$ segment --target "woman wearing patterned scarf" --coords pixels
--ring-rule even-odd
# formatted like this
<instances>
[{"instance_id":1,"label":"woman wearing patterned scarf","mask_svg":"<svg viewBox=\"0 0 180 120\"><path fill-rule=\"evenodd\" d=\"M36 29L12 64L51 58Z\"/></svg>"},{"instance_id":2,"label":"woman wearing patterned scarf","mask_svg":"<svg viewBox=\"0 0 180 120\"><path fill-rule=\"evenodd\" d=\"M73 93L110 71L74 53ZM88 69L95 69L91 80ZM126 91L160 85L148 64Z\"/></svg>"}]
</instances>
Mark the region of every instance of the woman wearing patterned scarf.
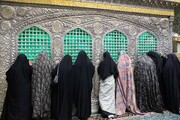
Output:
<instances>
[{"instance_id":1,"label":"woman wearing patterned scarf","mask_svg":"<svg viewBox=\"0 0 180 120\"><path fill-rule=\"evenodd\" d=\"M133 72L131 64L131 61L129 57L125 52L126 51L121 51L120 54L119 60L117 62L117 66L119 73L119 75L116 83L116 113L117 115L121 115L125 113L127 109L135 114L140 113L140 110L137 108L135 94L135 88L133 76Z\"/></svg>"},{"instance_id":2,"label":"woman wearing patterned scarf","mask_svg":"<svg viewBox=\"0 0 180 120\"><path fill-rule=\"evenodd\" d=\"M163 105L162 101L162 97L160 91L159 83L156 70L156 66L153 61L147 54L144 54L139 56L137 61L135 65L134 75L134 79L136 90L136 99L138 107L139 108L141 112L158 112L162 113L163 111L162 105Z\"/></svg>"},{"instance_id":3,"label":"woman wearing patterned scarf","mask_svg":"<svg viewBox=\"0 0 180 120\"><path fill-rule=\"evenodd\" d=\"M50 105L51 101L50 96L50 92L51 74L51 70L52 68L50 60L48 58L48 54L44 52L41 52L37 57L34 64L32 65L33 69L32 82L32 98L33 110L33 114L32 116L34 119L49 120L50 114Z\"/></svg>"}]
</instances>

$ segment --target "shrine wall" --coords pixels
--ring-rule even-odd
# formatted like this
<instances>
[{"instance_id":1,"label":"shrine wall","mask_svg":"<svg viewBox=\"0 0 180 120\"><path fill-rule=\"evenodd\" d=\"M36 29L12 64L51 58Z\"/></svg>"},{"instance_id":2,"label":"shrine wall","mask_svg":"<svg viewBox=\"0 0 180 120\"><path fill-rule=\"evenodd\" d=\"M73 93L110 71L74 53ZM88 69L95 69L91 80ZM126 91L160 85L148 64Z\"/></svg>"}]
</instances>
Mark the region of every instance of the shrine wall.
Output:
<instances>
[{"instance_id":1,"label":"shrine wall","mask_svg":"<svg viewBox=\"0 0 180 120\"><path fill-rule=\"evenodd\" d=\"M137 40L138 36L147 31L153 34L157 38L158 42L156 50L166 54L172 52L172 43L171 39L173 17L155 15L139 14L108 10L90 9L86 8L53 6L27 5L29 6L23 5L4 4L0 6L0 69L0 112L2 108L5 95L7 89L6 76L5 74L15 59L18 53L18 35L24 30L31 27L35 26L42 29L47 32L50 36L51 44L51 58L54 64L60 60L63 56L63 45L64 47L63 36L69 31L78 28L84 30L90 34L92 38L92 61L97 69L99 63L102 58L104 48L103 43L104 38L107 33L114 30L117 30L123 33L128 38L127 52L133 61L135 61L137 56ZM93 113L97 112L98 98L99 79L96 70L93 80L92 103L92 111Z\"/></svg>"}]
</instances>

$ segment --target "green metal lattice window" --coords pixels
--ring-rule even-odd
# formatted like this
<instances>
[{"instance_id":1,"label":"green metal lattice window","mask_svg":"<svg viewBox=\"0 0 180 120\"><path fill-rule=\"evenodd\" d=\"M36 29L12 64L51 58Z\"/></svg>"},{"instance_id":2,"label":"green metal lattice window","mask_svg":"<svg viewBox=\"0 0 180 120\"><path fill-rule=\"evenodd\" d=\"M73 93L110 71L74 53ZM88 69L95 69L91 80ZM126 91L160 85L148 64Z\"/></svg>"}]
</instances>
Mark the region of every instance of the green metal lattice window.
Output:
<instances>
[{"instance_id":1,"label":"green metal lattice window","mask_svg":"<svg viewBox=\"0 0 180 120\"><path fill-rule=\"evenodd\" d=\"M138 39L137 50L138 50L138 54L140 54L153 50L154 51L158 50L156 49L157 47L157 39L154 35L149 32L144 32L146 33L141 34Z\"/></svg>"},{"instance_id":2,"label":"green metal lattice window","mask_svg":"<svg viewBox=\"0 0 180 120\"><path fill-rule=\"evenodd\" d=\"M65 35L64 38L64 55L68 54L72 56L73 63L75 61L78 54L80 50L84 50L87 54L90 59L92 59L92 38L90 34L89 34L85 31L79 28L72 30Z\"/></svg>"},{"instance_id":3,"label":"green metal lattice window","mask_svg":"<svg viewBox=\"0 0 180 120\"><path fill-rule=\"evenodd\" d=\"M126 36L122 33L116 30L115 30L111 32L110 32L107 34L106 35L104 39L104 51L108 51L111 55L111 56L115 62L116 61L117 61L119 57L118 56L119 51L122 50L127 51L127 47L128 41Z\"/></svg>"},{"instance_id":4,"label":"green metal lattice window","mask_svg":"<svg viewBox=\"0 0 180 120\"><path fill-rule=\"evenodd\" d=\"M37 27L33 26L33 27L27 29L21 32L18 37L18 53L21 53L26 54L27 58L33 61L35 60L37 55L42 51L44 51L48 53L48 57L52 56L51 55L51 48L50 37L48 33L41 29Z\"/></svg>"}]
</instances>

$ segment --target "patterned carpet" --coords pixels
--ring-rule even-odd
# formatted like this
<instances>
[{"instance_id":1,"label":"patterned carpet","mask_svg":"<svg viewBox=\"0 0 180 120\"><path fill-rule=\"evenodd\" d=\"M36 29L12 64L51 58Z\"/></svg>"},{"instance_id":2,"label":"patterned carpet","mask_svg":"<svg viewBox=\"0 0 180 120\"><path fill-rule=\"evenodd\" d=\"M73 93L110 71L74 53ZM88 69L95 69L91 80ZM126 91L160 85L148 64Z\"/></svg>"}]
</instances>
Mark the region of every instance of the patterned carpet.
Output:
<instances>
[{"instance_id":1,"label":"patterned carpet","mask_svg":"<svg viewBox=\"0 0 180 120\"><path fill-rule=\"evenodd\" d=\"M155 114L147 115L141 116L143 115L139 116L141 115L134 115L131 113L125 113L125 114L121 116L117 116L113 119L111 120L180 120L180 115L169 113L171 112L165 111L164 110L164 114L157 113ZM95 116L91 116L88 120L109 120L104 118L103 117L102 119L100 115L93 115Z\"/></svg>"}]
</instances>

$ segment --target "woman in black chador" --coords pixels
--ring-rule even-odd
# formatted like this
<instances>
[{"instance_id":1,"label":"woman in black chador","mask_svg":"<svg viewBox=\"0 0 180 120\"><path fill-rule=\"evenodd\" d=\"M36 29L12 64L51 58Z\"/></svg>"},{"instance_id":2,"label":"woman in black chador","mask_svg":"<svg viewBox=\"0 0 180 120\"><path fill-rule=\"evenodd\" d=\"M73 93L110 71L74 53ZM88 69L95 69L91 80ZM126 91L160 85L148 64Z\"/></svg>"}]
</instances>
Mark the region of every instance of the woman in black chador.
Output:
<instances>
[{"instance_id":1,"label":"woman in black chador","mask_svg":"<svg viewBox=\"0 0 180 120\"><path fill-rule=\"evenodd\" d=\"M75 105L77 109L77 116L82 120L87 120L90 115L91 115L91 100L92 82L92 78L94 74L95 68L85 52L84 51L80 51L74 64L74 68L73 71L74 75L75 89Z\"/></svg>"},{"instance_id":2,"label":"woman in black chador","mask_svg":"<svg viewBox=\"0 0 180 120\"><path fill-rule=\"evenodd\" d=\"M165 97L164 101L166 109L174 113L178 114L179 112L179 107L178 103L180 102L179 100L180 96L179 97L180 91L180 63L177 58L176 55L172 54L168 54L170 55L167 55L167 59L166 63L164 67L163 73L164 83L164 96L165 94L164 99Z\"/></svg>"},{"instance_id":3,"label":"woman in black chador","mask_svg":"<svg viewBox=\"0 0 180 120\"><path fill-rule=\"evenodd\" d=\"M111 57L109 53L110 52L105 52L103 55L104 58L103 61L100 62L98 69L98 73L100 77L100 82L99 99L100 109L99 111L103 117L108 117L110 118L111 116L114 117L115 111L115 79L117 78L118 74L117 66L113 59Z\"/></svg>"},{"instance_id":4,"label":"woman in black chador","mask_svg":"<svg viewBox=\"0 0 180 120\"><path fill-rule=\"evenodd\" d=\"M73 69L72 60L71 56L67 55L66 55L57 66L53 72L53 76L55 76L57 72L57 69L59 69L59 71L58 76L59 76L58 80L58 84L57 101L57 105L55 110L57 110L57 116L54 118L57 120L71 120L72 118L72 91L73 93L72 84L73 80L72 79L72 71Z\"/></svg>"},{"instance_id":5,"label":"woman in black chador","mask_svg":"<svg viewBox=\"0 0 180 120\"><path fill-rule=\"evenodd\" d=\"M6 78L8 85L7 91L2 113L1 120L31 120L32 111L31 100L31 78L32 70L30 66L27 58L24 54L20 54L14 63L6 73Z\"/></svg>"},{"instance_id":6,"label":"woman in black chador","mask_svg":"<svg viewBox=\"0 0 180 120\"><path fill-rule=\"evenodd\" d=\"M156 52L152 51L148 51L150 52L147 52L147 54L153 61L156 66L156 71L159 83L160 90L162 97L162 102L164 106L164 97L163 82L163 66L164 68L163 63L163 58L162 60L161 55Z\"/></svg>"}]
</instances>

